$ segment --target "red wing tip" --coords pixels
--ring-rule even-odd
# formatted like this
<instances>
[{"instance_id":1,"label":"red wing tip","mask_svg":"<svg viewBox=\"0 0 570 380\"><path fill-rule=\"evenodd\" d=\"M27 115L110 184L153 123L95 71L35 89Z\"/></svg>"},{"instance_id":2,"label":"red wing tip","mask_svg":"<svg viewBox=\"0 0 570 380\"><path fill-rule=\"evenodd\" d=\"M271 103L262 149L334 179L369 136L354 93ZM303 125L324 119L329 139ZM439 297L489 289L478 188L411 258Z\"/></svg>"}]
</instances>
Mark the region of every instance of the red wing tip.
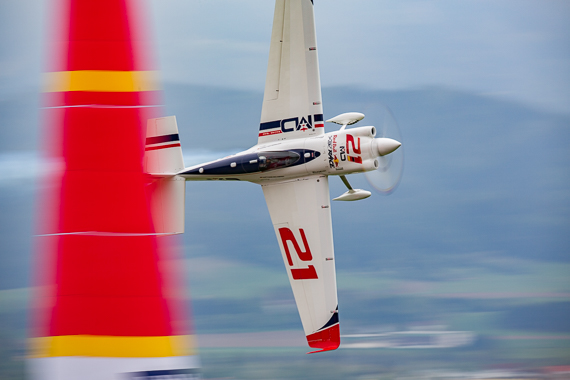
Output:
<instances>
[{"instance_id":1,"label":"red wing tip","mask_svg":"<svg viewBox=\"0 0 570 380\"><path fill-rule=\"evenodd\" d=\"M307 340L310 347L319 349L318 350L306 353L308 354L327 351L331 351L337 349L340 345L340 332L339 325L338 323L334 325L307 336Z\"/></svg>"},{"instance_id":2,"label":"red wing tip","mask_svg":"<svg viewBox=\"0 0 570 380\"><path fill-rule=\"evenodd\" d=\"M307 354L319 353L320 352L331 351L335 350L340 346L331 346L331 347L320 349L322 350L310 351L312 352L307 352Z\"/></svg>"}]
</instances>

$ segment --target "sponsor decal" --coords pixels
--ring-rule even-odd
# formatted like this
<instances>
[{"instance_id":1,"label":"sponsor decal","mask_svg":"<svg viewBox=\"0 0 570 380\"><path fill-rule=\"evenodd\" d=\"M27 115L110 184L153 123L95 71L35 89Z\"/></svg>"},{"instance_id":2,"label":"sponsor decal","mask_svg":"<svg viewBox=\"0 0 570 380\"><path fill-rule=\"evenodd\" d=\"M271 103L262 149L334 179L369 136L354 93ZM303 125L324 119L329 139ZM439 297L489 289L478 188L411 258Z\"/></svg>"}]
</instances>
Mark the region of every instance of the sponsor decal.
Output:
<instances>
[{"instance_id":1,"label":"sponsor decal","mask_svg":"<svg viewBox=\"0 0 570 380\"><path fill-rule=\"evenodd\" d=\"M338 166L341 160L339 160L339 155L342 159L342 153L344 148L337 143L337 139L338 135L331 135L328 139L327 145L329 168L334 169L340 170L344 168Z\"/></svg>"},{"instance_id":2,"label":"sponsor decal","mask_svg":"<svg viewBox=\"0 0 570 380\"><path fill-rule=\"evenodd\" d=\"M337 156L335 154L334 156L334 161L333 159L336 168L338 168L339 162L341 161L339 161Z\"/></svg>"},{"instance_id":3,"label":"sponsor decal","mask_svg":"<svg viewBox=\"0 0 570 380\"><path fill-rule=\"evenodd\" d=\"M332 147L333 145L333 136L329 136L328 138L327 147L328 155L328 159L329 167L331 168L335 168L335 164L334 159Z\"/></svg>"},{"instance_id":4,"label":"sponsor decal","mask_svg":"<svg viewBox=\"0 0 570 380\"><path fill-rule=\"evenodd\" d=\"M316 114L314 115L310 115L298 117L294 117L281 120L261 123L259 137L291 132L298 131L306 132L307 131L314 131L314 129L324 127L323 116L322 114Z\"/></svg>"},{"instance_id":5,"label":"sponsor decal","mask_svg":"<svg viewBox=\"0 0 570 380\"><path fill-rule=\"evenodd\" d=\"M337 135L333 135L332 148L334 159L333 161L336 169L338 167L339 161L337 155L336 156L337 150L337 140L336 142Z\"/></svg>"},{"instance_id":6,"label":"sponsor decal","mask_svg":"<svg viewBox=\"0 0 570 380\"><path fill-rule=\"evenodd\" d=\"M259 134L260 138L262 136L267 136L271 135L278 134L282 133L281 130L274 130L276 131L264 132L263 132Z\"/></svg>"},{"instance_id":7,"label":"sponsor decal","mask_svg":"<svg viewBox=\"0 0 570 380\"><path fill-rule=\"evenodd\" d=\"M332 169L342 170L343 166L338 166L343 162L353 162L361 165L363 162L361 155L361 142L358 136L355 140L354 136L347 134L346 137L346 146L338 142L337 143L338 135L332 135L328 137L327 146L329 167Z\"/></svg>"},{"instance_id":8,"label":"sponsor decal","mask_svg":"<svg viewBox=\"0 0 570 380\"><path fill-rule=\"evenodd\" d=\"M311 120L311 116L308 116L308 122L303 116L300 121L297 127L297 130L306 131L309 129L312 129L312 126L310 122Z\"/></svg>"},{"instance_id":9,"label":"sponsor decal","mask_svg":"<svg viewBox=\"0 0 570 380\"><path fill-rule=\"evenodd\" d=\"M284 133L291 132L297 129L298 130L299 123L299 119L300 118L297 117L293 118L285 119L281 120L280 125L281 131Z\"/></svg>"}]
</instances>

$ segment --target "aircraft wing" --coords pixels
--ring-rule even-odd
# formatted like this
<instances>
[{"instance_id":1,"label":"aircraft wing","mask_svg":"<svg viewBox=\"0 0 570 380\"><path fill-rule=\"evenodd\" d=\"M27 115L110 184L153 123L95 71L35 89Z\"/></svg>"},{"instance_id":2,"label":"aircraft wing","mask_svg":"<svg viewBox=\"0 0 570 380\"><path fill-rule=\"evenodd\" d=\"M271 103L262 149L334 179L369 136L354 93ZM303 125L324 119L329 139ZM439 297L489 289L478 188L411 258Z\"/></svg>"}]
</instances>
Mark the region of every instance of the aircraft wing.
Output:
<instances>
[{"instance_id":1,"label":"aircraft wing","mask_svg":"<svg viewBox=\"0 0 570 380\"><path fill-rule=\"evenodd\" d=\"M300 179L263 185L263 190L298 309L309 346L324 351L337 349L340 342L336 280L328 176L313 176Z\"/></svg>"},{"instance_id":2,"label":"aircraft wing","mask_svg":"<svg viewBox=\"0 0 570 380\"><path fill-rule=\"evenodd\" d=\"M263 105L261 116L258 144L274 141L309 137L324 134L324 124L314 18L313 5L313 0L276 0Z\"/></svg>"}]
</instances>

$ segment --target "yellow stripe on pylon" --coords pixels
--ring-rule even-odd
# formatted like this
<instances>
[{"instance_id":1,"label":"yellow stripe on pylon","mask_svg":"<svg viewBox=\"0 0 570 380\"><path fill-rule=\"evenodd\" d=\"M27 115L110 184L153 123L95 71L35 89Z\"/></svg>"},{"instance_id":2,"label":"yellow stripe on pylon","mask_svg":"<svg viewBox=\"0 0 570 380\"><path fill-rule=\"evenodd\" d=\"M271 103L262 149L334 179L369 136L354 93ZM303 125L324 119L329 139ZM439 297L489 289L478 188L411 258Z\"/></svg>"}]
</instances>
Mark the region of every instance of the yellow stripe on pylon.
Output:
<instances>
[{"instance_id":1,"label":"yellow stripe on pylon","mask_svg":"<svg viewBox=\"0 0 570 380\"><path fill-rule=\"evenodd\" d=\"M147 336L143 337L119 336L67 335L69 336L59 336L31 338L31 358L76 356L97 357L132 358L165 357L195 355L194 335L174 336Z\"/></svg>"},{"instance_id":2,"label":"yellow stripe on pylon","mask_svg":"<svg viewBox=\"0 0 570 380\"><path fill-rule=\"evenodd\" d=\"M66 92L73 91L96 92L129 92L156 91L161 89L159 83L157 71L116 71L94 70L79 70L77 71L70 71L50 72L44 74L45 83L44 92Z\"/></svg>"}]
</instances>

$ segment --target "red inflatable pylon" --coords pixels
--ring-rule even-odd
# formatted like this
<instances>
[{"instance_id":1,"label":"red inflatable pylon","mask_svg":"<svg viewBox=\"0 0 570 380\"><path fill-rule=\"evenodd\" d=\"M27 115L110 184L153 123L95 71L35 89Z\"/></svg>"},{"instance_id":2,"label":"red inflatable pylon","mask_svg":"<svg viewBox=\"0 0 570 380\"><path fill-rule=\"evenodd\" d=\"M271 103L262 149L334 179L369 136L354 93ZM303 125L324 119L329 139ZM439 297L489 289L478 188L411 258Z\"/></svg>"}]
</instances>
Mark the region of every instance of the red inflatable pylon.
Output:
<instances>
[{"instance_id":1,"label":"red inflatable pylon","mask_svg":"<svg viewBox=\"0 0 570 380\"><path fill-rule=\"evenodd\" d=\"M37 240L37 258L39 293L35 310L31 353L33 377L45 379L89 379L150 378L157 376L191 377L198 364L190 331L183 311L169 295L177 294L165 264L172 250L166 237L155 234L146 188L147 180L143 168L144 142L147 119L158 116L160 95L156 73L145 55L149 56L136 7L141 5L140 0L62 0L55 9L62 14L58 42L53 45L56 56L50 58L54 65L46 75L44 131L47 157L58 164L45 183L46 193L41 196L40 235Z\"/></svg>"}]
</instances>

